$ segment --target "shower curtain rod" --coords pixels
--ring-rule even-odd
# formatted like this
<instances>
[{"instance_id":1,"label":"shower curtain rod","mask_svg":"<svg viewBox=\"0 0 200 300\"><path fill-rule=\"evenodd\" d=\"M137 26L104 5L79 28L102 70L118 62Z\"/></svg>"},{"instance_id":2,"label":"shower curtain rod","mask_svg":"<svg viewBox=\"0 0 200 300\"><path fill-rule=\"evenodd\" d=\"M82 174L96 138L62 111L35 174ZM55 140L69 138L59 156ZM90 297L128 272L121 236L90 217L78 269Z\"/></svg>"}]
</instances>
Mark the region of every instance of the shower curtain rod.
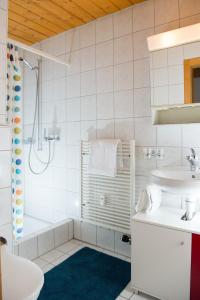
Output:
<instances>
[{"instance_id":1,"label":"shower curtain rod","mask_svg":"<svg viewBox=\"0 0 200 300\"><path fill-rule=\"evenodd\" d=\"M70 66L68 65L70 64L52 55L37 49L29 46L20 42L13 40L9 38L7 38L7 42L16 46L22 49L32 53L40 56L55 62L66 66Z\"/></svg>"}]
</instances>

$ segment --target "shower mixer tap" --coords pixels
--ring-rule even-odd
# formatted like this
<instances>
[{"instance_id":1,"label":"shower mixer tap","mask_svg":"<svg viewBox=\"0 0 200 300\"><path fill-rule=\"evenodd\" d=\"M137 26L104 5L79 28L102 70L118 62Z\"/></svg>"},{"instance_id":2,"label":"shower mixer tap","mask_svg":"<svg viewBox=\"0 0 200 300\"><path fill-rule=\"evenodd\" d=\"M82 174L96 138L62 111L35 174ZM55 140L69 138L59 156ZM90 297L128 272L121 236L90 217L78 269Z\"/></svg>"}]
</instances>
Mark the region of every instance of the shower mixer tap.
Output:
<instances>
[{"instance_id":1,"label":"shower mixer tap","mask_svg":"<svg viewBox=\"0 0 200 300\"><path fill-rule=\"evenodd\" d=\"M44 132L44 140L47 141L59 141L60 139L60 128L48 128L48 130L45 127ZM47 132L47 130L48 131L48 135Z\"/></svg>"}]
</instances>

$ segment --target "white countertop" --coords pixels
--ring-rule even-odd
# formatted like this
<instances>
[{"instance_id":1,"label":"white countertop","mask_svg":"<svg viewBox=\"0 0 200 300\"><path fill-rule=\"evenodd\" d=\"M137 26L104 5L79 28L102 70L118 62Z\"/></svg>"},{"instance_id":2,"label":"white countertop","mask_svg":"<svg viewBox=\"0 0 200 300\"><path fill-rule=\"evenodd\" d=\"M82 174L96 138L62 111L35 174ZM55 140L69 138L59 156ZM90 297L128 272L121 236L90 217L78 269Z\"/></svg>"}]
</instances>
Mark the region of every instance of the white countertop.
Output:
<instances>
[{"instance_id":1,"label":"white countertop","mask_svg":"<svg viewBox=\"0 0 200 300\"><path fill-rule=\"evenodd\" d=\"M162 226L179 230L192 233L200 234L200 212L196 213L196 214L191 221L185 221L181 220L181 218L185 212L185 210L175 208L167 207L161 207L156 211L152 213L138 213L131 219L134 221L145 223L154 224L152 225Z\"/></svg>"}]
</instances>

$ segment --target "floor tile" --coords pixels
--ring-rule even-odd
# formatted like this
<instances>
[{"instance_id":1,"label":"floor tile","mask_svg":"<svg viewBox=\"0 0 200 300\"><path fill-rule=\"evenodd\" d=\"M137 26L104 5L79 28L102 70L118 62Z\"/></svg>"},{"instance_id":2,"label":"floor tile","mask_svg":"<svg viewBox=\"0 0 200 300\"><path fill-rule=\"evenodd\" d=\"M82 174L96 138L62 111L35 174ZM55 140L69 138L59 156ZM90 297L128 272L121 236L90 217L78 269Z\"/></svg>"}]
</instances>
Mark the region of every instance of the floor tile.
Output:
<instances>
[{"instance_id":1,"label":"floor tile","mask_svg":"<svg viewBox=\"0 0 200 300\"><path fill-rule=\"evenodd\" d=\"M115 299L118 300L125 300L127 299L121 296L119 296Z\"/></svg>"},{"instance_id":2,"label":"floor tile","mask_svg":"<svg viewBox=\"0 0 200 300\"><path fill-rule=\"evenodd\" d=\"M53 264L48 264L43 267L42 268L43 272L45 273L51 270L54 266Z\"/></svg>"},{"instance_id":3,"label":"floor tile","mask_svg":"<svg viewBox=\"0 0 200 300\"><path fill-rule=\"evenodd\" d=\"M55 266L56 266L63 262L64 261L71 256L67 255L69 254L65 254L63 255L51 263Z\"/></svg>"},{"instance_id":4,"label":"floor tile","mask_svg":"<svg viewBox=\"0 0 200 300\"><path fill-rule=\"evenodd\" d=\"M146 295L141 295L143 294L139 295L134 295L129 299L132 300L154 300L155 299L156 300L156 298Z\"/></svg>"},{"instance_id":5,"label":"floor tile","mask_svg":"<svg viewBox=\"0 0 200 300\"><path fill-rule=\"evenodd\" d=\"M124 297L124 298L129 299L132 298L130 297L134 295L133 294L134 290L131 288L131 284L129 283L121 293L120 296Z\"/></svg>"},{"instance_id":6,"label":"floor tile","mask_svg":"<svg viewBox=\"0 0 200 300\"><path fill-rule=\"evenodd\" d=\"M33 262L39 266L41 268L43 268L46 264L47 266L48 262L40 258L36 258L38 259L34 259Z\"/></svg>"},{"instance_id":7,"label":"floor tile","mask_svg":"<svg viewBox=\"0 0 200 300\"><path fill-rule=\"evenodd\" d=\"M64 252L62 253L67 253L71 251L79 245L80 245L80 242L78 241L73 240L71 241L66 243L62 245L57 248L55 248L59 251Z\"/></svg>"},{"instance_id":8,"label":"floor tile","mask_svg":"<svg viewBox=\"0 0 200 300\"><path fill-rule=\"evenodd\" d=\"M70 255L73 255L74 254L81 249L84 248L84 245L79 245L67 253Z\"/></svg>"},{"instance_id":9,"label":"floor tile","mask_svg":"<svg viewBox=\"0 0 200 300\"><path fill-rule=\"evenodd\" d=\"M53 250L48 252L40 257L41 259L45 260L50 263L51 263L57 259L64 254L62 253L64 252L59 251L55 249Z\"/></svg>"}]
</instances>

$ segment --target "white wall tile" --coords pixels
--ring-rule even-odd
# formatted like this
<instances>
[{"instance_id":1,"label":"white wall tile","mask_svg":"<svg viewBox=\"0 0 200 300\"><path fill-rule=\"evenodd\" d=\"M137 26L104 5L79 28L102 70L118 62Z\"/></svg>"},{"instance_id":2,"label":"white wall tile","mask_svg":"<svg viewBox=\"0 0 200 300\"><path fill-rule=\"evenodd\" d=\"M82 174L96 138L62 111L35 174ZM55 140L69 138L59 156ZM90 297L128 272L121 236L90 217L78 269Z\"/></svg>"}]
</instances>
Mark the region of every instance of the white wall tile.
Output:
<instances>
[{"instance_id":1,"label":"white wall tile","mask_svg":"<svg viewBox=\"0 0 200 300\"><path fill-rule=\"evenodd\" d=\"M136 118L135 121L135 135L136 145L139 146L155 146L156 144L156 127L152 125L152 121L151 118L147 117L143 118Z\"/></svg>"},{"instance_id":2,"label":"white wall tile","mask_svg":"<svg viewBox=\"0 0 200 300\"><path fill-rule=\"evenodd\" d=\"M151 116L151 92L150 88L143 88L139 89L134 89L134 116L136 117L140 117Z\"/></svg>"},{"instance_id":3,"label":"white wall tile","mask_svg":"<svg viewBox=\"0 0 200 300\"><path fill-rule=\"evenodd\" d=\"M86 71L88 72L81 73L81 96L83 96L95 94L96 90L96 74L94 70L90 70L92 71Z\"/></svg>"},{"instance_id":4,"label":"white wall tile","mask_svg":"<svg viewBox=\"0 0 200 300\"><path fill-rule=\"evenodd\" d=\"M75 98L71 99L68 99L66 102L66 117L67 121L79 121L80 119L80 98Z\"/></svg>"},{"instance_id":5,"label":"white wall tile","mask_svg":"<svg viewBox=\"0 0 200 300\"><path fill-rule=\"evenodd\" d=\"M113 67L108 67L104 68L97 70L96 77L97 75L97 93L101 93L112 92L113 90Z\"/></svg>"},{"instance_id":6,"label":"white wall tile","mask_svg":"<svg viewBox=\"0 0 200 300\"><path fill-rule=\"evenodd\" d=\"M49 251L53 249L55 245L54 244L54 233L52 229L51 231L49 231L45 233L38 236L38 252L39 256L40 256Z\"/></svg>"},{"instance_id":7,"label":"white wall tile","mask_svg":"<svg viewBox=\"0 0 200 300\"><path fill-rule=\"evenodd\" d=\"M77 220L74 220L74 238L80 240L81 240L81 221Z\"/></svg>"},{"instance_id":8,"label":"white wall tile","mask_svg":"<svg viewBox=\"0 0 200 300\"><path fill-rule=\"evenodd\" d=\"M134 32L143 30L154 26L154 2L153 0L149 0L133 6L133 30Z\"/></svg>"},{"instance_id":9,"label":"white wall tile","mask_svg":"<svg viewBox=\"0 0 200 300\"><path fill-rule=\"evenodd\" d=\"M52 37L52 47L53 45L52 50L53 50L52 53L53 55L58 56L65 53L66 37L65 31L64 33L57 34L57 35Z\"/></svg>"},{"instance_id":10,"label":"white wall tile","mask_svg":"<svg viewBox=\"0 0 200 300\"><path fill-rule=\"evenodd\" d=\"M168 49L168 64L169 66L176 65L182 65L184 59L183 56L183 46L176 46L178 47L173 47Z\"/></svg>"},{"instance_id":11,"label":"white wall tile","mask_svg":"<svg viewBox=\"0 0 200 300\"><path fill-rule=\"evenodd\" d=\"M169 91L168 86L163 86L161 87L157 87L153 89L153 105L168 105L169 101Z\"/></svg>"},{"instance_id":12,"label":"white wall tile","mask_svg":"<svg viewBox=\"0 0 200 300\"><path fill-rule=\"evenodd\" d=\"M200 141L197 137L199 136L200 132L200 125L198 124L190 124L186 125L183 125L182 129L183 131L183 147L200 147Z\"/></svg>"},{"instance_id":13,"label":"white wall tile","mask_svg":"<svg viewBox=\"0 0 200 300\"><path fill-rule=\"evenodd\" d=\"M86 121L92 120L96 120L96 95L91 96L81 97L81 120L88 120Z\"/></svg>"},{"instance_id":14,"label":"white wall tile","mask_svg":"<svg viewBox=\"0 0 200 300\"><path fill-rule=\"evenodd\" d=\"M96 120L94 121L81 121L81 140L87 140L96 139Z\"/></svg>"},{"instance_id":15,"label":"white wall tile","mask_svg":"<svg viewBox=\"0 0 200 300\"><path fill-rule=\"evenodd\" d=\"M157 69L154 69L153 72L153 86L155 87L164 86L168 85L168 68L161 68Z\"/></svg>"},{"instance_id":16,"label":"white wall tile","mask_svg":"<svg viewBox=\"0 0 200 300\"><path fill-rule=\"evenodd\" d=\"M134 62L134 87L136 88L149 87L150 85L150 72L149 59L143 59Z\"/></svg>"},{"instance_id":17,"label":"white wall tile","mask_svg":"<svg viewBox=\"0 0 200 300\"><path fill-rule=\"evenodd\" d=\"M109 250L114 251L114 231L101 227L98 226L97 229L97 246L98 246L105 249Z\"/></svg>"},{"instance_id":18,"label":"white wall tile","mask_svg":"<svg viewBox=\"0 0 200 300\"><path fill-rule=\"evenodd\" d=\"M67 122L66 129L66 144L69 145L78 145L80 142L80 122L69 122L68 124Z\"/></svg>"},{"instance_id":19,"label":"white wall tile","mask_svg":"<svg viewBox=\"0 0 200 300\"><path fill-rule=\"evenodd\" d=\"M127 62L129 63L125 63L117 65L114 66L114 90L116 91L132 89L133 87L133 63L131 62Z\"/></svg>"},{"instance_id":20,"label":"white wall tile","mask_svg":"<svg viewBox=\"0 0 200 300\"><path fill-rule=\"evenodd\" d=\"M66 61L69 61L69 65L67 69L67 74L70 75L80 73L81 64L80 51L78 50L76 51L74 51L69 54L66 55Z\"/></svg>"},{"instance_id":21,"label":"white wall tile","mask_svg":"<svg viewBox=\"0 0 200 300\"><path fill-rule=\"evenodd\" d=\"M63 225L62 225L54 229L55 241L55 247L57 247L65 243L69 240L68 223Z\"/></svg>"},{"instance_id":22,"label":"white wall tile","mask_svg":"<svg viewBox=\"0 0 200 300\"><path fill-rule=\"evenodd\" d=\"M96 41L97 43L112 39L113 37L113 16L111 15L110 15L97 19L96 24Z\"/></svg>"},{"instance_id":23,"label":"white wall tile","mask_svg":"<svg viewBox=\"0 0 200 300\"><path fill-rule=\"evenodd\" d=\"M120 37L114 40L114 63L117 64L123 63L126 62L133 60L133 43L132 34L131 34Z\"/></svg>"},{"instance_id":24,"label":"white wall tile","mask_svg":"<svg viewBox=\"0 0 200 300\"><path fill-rule=\"evenodd\" d=\"M105 93L101 94L98 94L97 97L97 119L112 119L114 116L114 102L113 93Z\"/></svg>"},{"instance_id":25,"label":"white wall tile","mask_svg":"<svg viewBox=\"0 0 200 300\"><path fill-rule=\"evenodd\" d=\"M189 43L184 45L183 47L184 51L183 49L184 53L184 59L188 59L192 58L197 57L199 56L200 46L200 42L197 42L193 43Z\"/></svg>"},{"instance_id":26,"label":"white wall tile","mask_svg":"<svg viewBox=\"0 0 200 300\"><path fill-rule=\"evenodd\" d=\"M114 95L114 104L115 118L126 118L133 117L133 90L126 90L128 91L123 91L115 92Z\"/></svg>"},{"instance_id":27,"label":"white wall tile","mask_svg":"<svg viewBox=\"0 0 200 300\"><path fill-rule=\"evenodd\" d=\"M6 88L6 80L4 79L0 79L0 114L5 114L6 109L5 105L6 101L6 97L7 93ZM4 121L3 125L5 123Z\"/></svg>"},{"instance_id":28,"label":"white wall tile","mask_svg":"<svg viewBox=\"0 0 200 300\"><path fill-rule=\"evenodd\" d=\"M180 85L173 85L169 86L169 104L184 104L184 85L182 84L178 84Z\"/></svg>"},{"instance_id":29,"label":"white wall tile","mask_svg":"<svg viewBox=\"0 0 200 300\"><path fill-rule=\"evenodd\" d=\"M129 140L134 139L134 119L132 118L126 118L122 119L115 119L115 138L123 140Z\"/></svg>"},{"instance_id":30,"label":"white wall tile","mask_svg":"<svg viewBox=\"0 0 200 300\"><path fill-rule=\"evenodd\" d=\"M179 18L179 5L178 0L155 0L155 25L157 25L167 23L171 21L176 20Z\"/></svg>"},{"instance_id":31,"label":"white wall tile","mask_svg":"<svg viewBox=\"0 0 200 300\"><path fill-rule=\"evenodd\" d=\"M91 46L86 48L81 49L81 71L83 72L95 69L95 46Z\"/></svg>"},{"instance_id":32,"label":"white wall tile","mask_svg":"<svg viewBox=\"0 0 200 300\"><path fill-rule=\"evenodd\" d=\"M89 243L96 245L97 241L96 236L96 229L97 231L96 225L94 225L84 222L82 222L81 225L81 232L82 240Z\"/></svg>"},{"instance_id":33,"label":"white wall tile","mask_svg":"<svg viewBox=\"0 0 200 300\"><path fill-rule=\"evenodd\" d=\"M156 160L154 159L146 159L144 153L146 147L136 147L135 151L136 161L135 159L136 169L136 175L143 176L150 176L150 172L154 169L156 168ZM155 150L155 148L152 149Z\"/></svg>"},{"instance_id":34,"label":"white wall tile","mask_svg":"<svg viewBox=\"0 0 200 300\"><path fill-rule=\"evenodd\" d=\"M167 54L168 54L167 49L163 49L165 50L159 50L152 53L152 60L153 68L158 68L167 67L168 63L168 59Z\"/></svg>"},{"instance_id":35,"label":"white wall tile","mask_svg":"<svg viewBox=\"0 0 200 300\"><path fill-rule=\"evenodd\" d=\"M11 190L10 188L6 188L4 189L0 189L0 226L11 222L11 210L12 212L11 203Z\"/></svg>"},{"instance_id":36,"label":"white wall tile","mask_svg":"<svg viewBox=\"0 0 200 300\"><path fill-rule=\"evenodd\" d=\"M74 75L72 75L67 77L67 97L70 98L79 97L80 95L80 75L78 74Z\"/></svg>"},{"instance_id":37,"label":"white wall tile","mask_svg":"<svg viewBox=\"0 0 200 300\"><path fill-rule=\"evenodd\" d=\"M6 58L7 56L7 48L5 43L5 45L1 44L0 47L1 47L0 58L0 67L1 69L0 78L6 78L6 74L7 62Z\"/></svg>"},{"instance_id":38,"label":"white wall tile","mask_svg":"<svg viewBox=\"0 0 200 300\"><path fill-rule=\"evenodd\" d=\"M114 138L114 120L98 120L97 123L97 138Z\"/></svg>"},{"instance_id":39,"label":"white wall tile","mask_svg":"<svg viewBox=\"0 0 200 300\"><path fill-rule=\"evenodd\" d=\"M68 224L68 230L69 240L73 239L74 235L74 223L72 219Z\"/></svg>"},{"instance_id":40,"label":"white wall tile","mask_svg":"<svg viewBox=\"0 0 200 300\"><path fill-rule=\"evenodd\" d=\"M37 243L37 238L33 238L31 239L30 239L20 244L19 245L19 256L26 258L30 260L32 260L36 258L37 256L38 258Z\"/></svg>"},{"instance_id":41,"label":"white wall tile","mask_svg":"<svg viewBox=\"0 0 200 300\"><path fill-rule=\"evenodd\" d=\"M0 29L1 27L0 35L0 39L2 43L6 43L7 33L7 11L2 9L0 9Z\"/></svg>"},{"instance_id":42,"label":"white wall tile","mask_svg":"<svg viewBox=\"0 0 200 300\"><path fill-rule=\"evenodd\" d=\"M143 31L137 32L136 31L133 35L134 53L134 60L140 59L144 58L149 57L150 53L148 49L147 41L147 37L151 36L154 34L154 30L152 29L148 29Z\"/></svg>"},{"instance_id":43,"label":"white wall tile","mask_svg":"<svg viewBox=\"0 0 200 300\"><path fill-rule=\"evenodd\" d=\"M12 236L13 238L12 224L7 224L0 227L0 236L4 237L7 241L8 249L9 253L12 253L13 251L13 243Z\"/></svg>"},{"instance_id":44,"label":"white wall tile","mask_svg":"<svg viewBox=\"0 0 200 300\"><path fill-rule=\"evenodd\" d=\"M113 65L113 40L109 41L102 43L96 45L96 67L98 68L102 68L108 66Z\"/></svg>"},{"instance_id":45,"label":"white wall tile","mask_svg":"<svg viewBox=\"0 0 200 300\"><path fill-rule=\"evenodd\" d=\"M66 36L66 53L70 52L72 49L72 51L77 50L80 48L80 33L79 28L74 28L65 32Z\"/></svg>"},{"instance_id":46,"label":"white wall tile","mask_svg":"<svg viewBox=\"0 0 200 300\"><path fill-rule=\"evenodd\" d=\"M9 187L11 184L11 152L9 151L0 151L0 164L1 168L0 179L0 188L2 188Z\"/></svg>"},{"instance_id":47,"label":"white wall tile","mask_svg":"<svg viewBox=\"0 0 200 300\"><path fill-rule=\"evenodd\" d=\"M178 20L172 21L171 22L156 26L155 29L155 34L158 34L163 32L170 31L176 29L178 29L180 26L179 18Z\"/></svg>"},{"instance_id":48,"label":"white wall tile","mask_svg":"<svg viewBox=\"0 0 200 300\"><path fill-rule=\"evenodd\" d=\"M180 0L179 3L180 13L180 17L183 18L200 13L200 2L197 0Z\"/></svg>"},{"instance_id":49,"label":"white wall tile","mask_svg":"<svg viewBox=\"0 0 200 300\"><path fill-rule=\"evenodd\" d=\"M91 22L81 27L80 28L80 47L82 48L90 46L94 44L95 44L95 22Z\"/></svg>"},{"instance_id":50,"label":"white wall tile","mask_svg":"<svg viewBox=\"0 0 200 300\"><path fill-rule=\"evenodd\" d=\"M10 150L11 148L11 129L8 127L0 127L0 138L1 136L0 143L0 150Z\"/></svg>"},{"instance_id":51,"label":"white wall tile","mask_svg":"<svg viewBox=\"0 0 200 300\"><path fill-rule=\"evenodd\" d=\"M170 66L169 69L169 85L178 84L179 84L183 83L184 79L184 74L183 65L178 65L174 66Z\"/></svg>"},{"instance_id":52,"label":"white wall tile","mask_svg":"<svg viewBox=\"0 0 200 300\"><path fill-rule=\"evenodd\" d=\"M115 231L115 251L120 254L130 257L131 253L130 254L131 250L131 245L129 243L125 243L121 241L121 236L122 238L123 233L122 233Z\"/></svg>"},{"instance_id":53,"label":"white wall tile","mask_svg":"<svg viewBox=\"0 0 200 300\"><path fill-rule=\"evenodd\" d=\"M5 10L7 10L8 6L8 1L6 0L1 0L0 7L4 9Z\"/></svg>"},{"instance_id":54,"label":"white wall tile","mask_svg":"<svg viewBox=\"0 0 200 300\"><path fill-rule=\"evenodd\" d=\"M200 14L196 14L182 19L180 19L180 27L183 27L192 25L200 22Z\"/></svg>"},{"instance_id":55,"label":"white wall tile","mask_svg":"<svg viewBox=\"0 0 200 300\"><path fill-rule=\"evenodd\" d=\"M129 8L128 9L121 11L113 15L115 16L113 18L114 22L114 37L117 37L128 34L132 32L132 10L133 9Z\"/></svg>"},{"instance_id":56,"label":"white wall tile","mask_svg":"<svg viewBox=\"0 0 200 300\"><path fill-rule=\"evenodd\" d=\"M177 166L181 165L181 148L173 147L164 147L164 158L162 160L160 159L157 160L157 167L159 168L167 166Z\"/></svg>"},{"instance_id":57,"label":"white wall tile","mask_svg":"<svg viewBox=\"0 0 200 300\"><path fill-rule=\"evenodd\" d=\"M163 126L158 126L157 129L157 145L161 147L161 146L172 147L181 147L181 126L179 125L167 125Z\"/></svg>"}]
</instances>

